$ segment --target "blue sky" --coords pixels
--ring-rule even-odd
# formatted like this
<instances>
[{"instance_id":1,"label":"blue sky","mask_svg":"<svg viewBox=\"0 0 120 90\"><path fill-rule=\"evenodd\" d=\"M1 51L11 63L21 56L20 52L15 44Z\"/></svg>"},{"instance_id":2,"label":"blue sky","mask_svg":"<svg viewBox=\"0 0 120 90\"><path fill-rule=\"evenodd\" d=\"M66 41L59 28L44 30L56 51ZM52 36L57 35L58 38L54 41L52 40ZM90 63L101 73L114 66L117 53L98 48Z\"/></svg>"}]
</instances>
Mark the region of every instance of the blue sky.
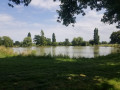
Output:
<instances>
[{"instance_id":1,"label":"blue sky","mask_svg":"<svg viewBox=\"0 0 120 90\"><path fill-rule=\"evenodd\" d=\"M57 41L64 41L66 37L67 38L71 41L73 38L74 37L83 37L83 39L87 41L94 38L93 37L94 28L98 28L99 29L100 41L110 41L109 37L112 32L118 30L117 28L116 30L115 24L111 25L100 22L101 17L102 18L104 10L103 10L100 12L92 11L88 9L86 11L87 15L83 17L84 16L78 15L77 18L77 22L75 25L75 27L72 27L71 25L67 27L63 25L60 23L56 22L57 18L58 14L57 16L56 10L59 9L59 2L54 2L51 0L32 0L31 4L27 7L25 7L22 5L16 6L13 8L9 7L8 4L8 0L1 0L0 7L0 36L10 36L14 41L19 40L17 41L22 41L27 35L28 32L31 32L33 39L34 35L36 35L40 34L41 28L44 32L46 37L50 38L52 37L52 33L55 33Z\"/></svg>"}]
</instances>

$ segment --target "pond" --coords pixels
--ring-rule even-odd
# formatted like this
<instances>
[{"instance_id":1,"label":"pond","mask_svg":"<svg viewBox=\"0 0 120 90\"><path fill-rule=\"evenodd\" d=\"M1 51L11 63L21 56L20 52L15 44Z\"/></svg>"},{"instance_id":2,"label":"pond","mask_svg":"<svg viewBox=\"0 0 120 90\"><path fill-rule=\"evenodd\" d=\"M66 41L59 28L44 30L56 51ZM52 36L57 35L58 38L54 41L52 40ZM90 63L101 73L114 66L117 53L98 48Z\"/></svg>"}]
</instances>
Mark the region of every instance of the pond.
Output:
<instances>
[{"instance_id":1,"label":"pond","mask_svg":"<svg viewBox=\"0 0 120 90\"><path fill-rule=\"evenodd\" d=\"M25 48L21 47L13 48L14 52L19 53L19 54L25 52L27 52L31 50L35 50L36 51L36 55L39 56L46 55L50 54L51 56L56 55L63 55L68 56L72 58L73 57L78 57L76 58L80 57L91 58L99 56L103 56L104 54L104 56L109 54L114 53L118 51L118 48L112 47L107 47L93 46L95 47L91 46L46 46L42 47L43 46L39 47L35 47Z\"/></svg>"}]
</instances>

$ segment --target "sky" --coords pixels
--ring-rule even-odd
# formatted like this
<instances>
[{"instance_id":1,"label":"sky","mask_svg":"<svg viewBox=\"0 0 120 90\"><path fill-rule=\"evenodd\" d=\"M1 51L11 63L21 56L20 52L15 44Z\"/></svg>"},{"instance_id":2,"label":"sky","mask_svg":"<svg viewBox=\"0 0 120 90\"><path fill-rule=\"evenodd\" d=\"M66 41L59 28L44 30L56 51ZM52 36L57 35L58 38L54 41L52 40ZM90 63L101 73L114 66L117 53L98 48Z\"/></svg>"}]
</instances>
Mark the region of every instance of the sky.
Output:
<instances>
[{"instance_id":1,"label":"sky","mask_svg":"<svg viewBox=\"0 0 120 90\"><path fill-rule=\"evenodd\" d=\"M100 41L105 41L109 42L111 33L118 30L115 24L111 25L103 23L100 21L103 15L104 11L104 10L97 12L94 10L87 9L86 11L86 15L84 16L78 15L77 17L75 26L73 28L71 24L67 27L63 25L61 24L63 23L58 23L57 20L58 15L56 11L58 8L59 10L59 2L54 2L51 0L32 0L32 1L29 6L25 7L22 5L15 6L14 8L8 6L8 0L1 0L0 7L0 36L7 36L12 37L10 38L14 40L12 41L21 41L27 36L28 32L30 32L32 36L33 39L34 37L34 35L40 35L40 31L43 30L47 38L52 38L52 33L55 33L57 42L64 41L67 37L71 42L74 37L81 37L86 41L93 39L94 29L97 28L98 28L99 31Z\"/></svg>"}]
</instances>

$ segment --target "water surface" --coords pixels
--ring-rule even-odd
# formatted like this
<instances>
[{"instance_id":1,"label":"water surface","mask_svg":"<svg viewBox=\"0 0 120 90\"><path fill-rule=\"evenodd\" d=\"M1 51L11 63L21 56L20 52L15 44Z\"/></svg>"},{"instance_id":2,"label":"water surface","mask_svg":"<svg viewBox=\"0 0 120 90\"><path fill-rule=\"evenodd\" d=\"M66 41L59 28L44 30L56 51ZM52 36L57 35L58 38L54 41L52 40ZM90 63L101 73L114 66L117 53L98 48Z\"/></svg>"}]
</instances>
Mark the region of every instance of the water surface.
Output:
<instances>
[{"instance_id":1,"label":"water surface","mask_svg":"<svg viewBox=\"0 0 120 90\"><path fill-rule=\"evenodd\" d=\"M31 50L35 50L36 51L36 55L40 56L44 55L48 55L49 54L53 56L54 55L66 55L70 57L84 57L89 58L106 55L117 52L118 48L112 47L104 47L94 46L96 47L88 46L46 46L42 47L37 47L25 48L21 47L13 48L14 52L19 53L27 52Z\"/></svg>"}]
</instances>

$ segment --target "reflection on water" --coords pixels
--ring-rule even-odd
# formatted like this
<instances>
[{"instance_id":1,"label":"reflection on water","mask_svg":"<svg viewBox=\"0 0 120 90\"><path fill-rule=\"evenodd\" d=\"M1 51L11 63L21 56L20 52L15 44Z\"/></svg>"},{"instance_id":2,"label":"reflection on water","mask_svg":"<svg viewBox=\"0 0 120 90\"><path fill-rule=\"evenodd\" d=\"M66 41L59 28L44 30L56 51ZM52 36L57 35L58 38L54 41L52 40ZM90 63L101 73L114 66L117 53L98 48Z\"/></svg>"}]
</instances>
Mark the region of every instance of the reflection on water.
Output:
<instances>
[{"instance_id":1,"label":"reflection on water","mask_svg":"<svg viewBox=\"0 0 120 90\"><path fill-rule=\"evenodd\" d=\"M36 55L47 55L49 54L53 56L54 55L66 55L70 57L83 57L90 58L99 56L108 55L108 54L117 52L118 49L113 47L101 47L97 46L93 47L89 46L46 46L44 47L38 47L24 48L21 47L17 48L13 48L14 52L20 53L25 52L27 52L31 50L36 50Z\"/></svg>"}]
</instances>

